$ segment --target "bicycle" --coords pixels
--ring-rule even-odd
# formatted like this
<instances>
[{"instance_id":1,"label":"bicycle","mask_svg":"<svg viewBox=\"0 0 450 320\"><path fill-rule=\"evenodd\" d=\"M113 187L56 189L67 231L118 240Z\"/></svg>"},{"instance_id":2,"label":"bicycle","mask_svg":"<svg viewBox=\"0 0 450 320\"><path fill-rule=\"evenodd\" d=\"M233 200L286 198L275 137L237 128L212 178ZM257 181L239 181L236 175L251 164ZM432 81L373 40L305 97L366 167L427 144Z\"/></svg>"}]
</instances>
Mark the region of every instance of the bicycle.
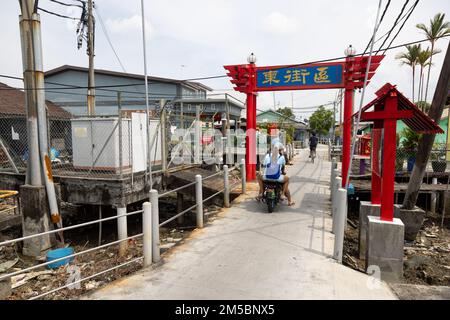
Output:
<instances>
[{"instance_id":1,"label":"bicycle","mask_svg":"<svg viewBox=\"0 0 450 320\"><path fill-rule=\"evenodd\" d=\"M314 162L314 160L316 156L316 152L315 148L313 149L311 149L310 152L310 157L313 164Z\"/></svg>"}]
</instances>

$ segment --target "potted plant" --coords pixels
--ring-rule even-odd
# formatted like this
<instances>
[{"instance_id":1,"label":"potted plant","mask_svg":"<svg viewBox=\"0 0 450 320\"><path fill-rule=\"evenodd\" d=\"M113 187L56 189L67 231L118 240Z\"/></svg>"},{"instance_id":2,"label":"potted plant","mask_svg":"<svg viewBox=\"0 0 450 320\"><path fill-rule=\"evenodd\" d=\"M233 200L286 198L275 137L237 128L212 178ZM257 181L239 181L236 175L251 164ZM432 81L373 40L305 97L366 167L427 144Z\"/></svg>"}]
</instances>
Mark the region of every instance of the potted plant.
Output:
<instances>
[{"instance_id":1,"label":"potted plant","mask_svg":"<svg viewBox=\"0 0 450 320\"><path fill-rule=\"evenodd\" d=\"M447 165L446 157L445 152L446 154L446 148L445 144L441 143L436 143L433 145L433 149L431 152L430 156L433 172L445 172Z\"/></svg>"},{"instance_id":2,"label":"potted plant","mask_svg":"<svg viewBox=\"0 0 450 320\"><path fill-rule=\"evenodd\" d=\"M401 143L402 149L406 151L405 152L407 159L407 168L408 172L411 172L414 166L417 150L419 140L421 136L421 135L407 127L402 130L402 138Z\"/></svg>"}]
</instances>

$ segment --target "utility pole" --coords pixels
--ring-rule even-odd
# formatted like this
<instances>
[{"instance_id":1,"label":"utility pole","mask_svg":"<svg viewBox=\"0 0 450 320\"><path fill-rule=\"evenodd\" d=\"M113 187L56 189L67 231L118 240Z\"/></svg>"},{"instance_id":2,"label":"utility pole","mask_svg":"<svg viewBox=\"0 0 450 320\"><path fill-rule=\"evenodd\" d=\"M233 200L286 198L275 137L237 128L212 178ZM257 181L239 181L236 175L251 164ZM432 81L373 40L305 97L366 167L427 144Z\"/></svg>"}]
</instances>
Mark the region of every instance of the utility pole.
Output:
<instances>
[{"instance_id":1,"label":"utility pole","mask_svg":"<svg viewBox=\"0 0 450 320\"><path fill-rule=\"evenodd\" d=\"M422 183L426 167L436 134L426 134L419 140L417 155L413 170L411 174L403 204L403 208L409 210L413 209L416 204L419 190ZM433 98L430 110L428 114L436 123L439 123L443 111L450 87L450 44L449 42L443 64L437 84Z\"/></svg>"},{"instance_id":2,"label":"utility pole","mask_svg":"<svg viewBox=\"0 0 450 320\"><path fill-rule=\"evenodd\" d=\"M40 17L37 11L37 0L20 0L19 4L21 9L20 24L23 70L27 123L28 157L27 165L26 184L20 187L23 222L23 236L48 231L51 225L48 213L51 212L51 222L60 226L61 220L57 204L50 159L48 155L48 137L47 118L45 102L44 80L41 39ZM45 250L51 248L54 237L47 235L24 241L23 254L31 256L38 256Z\"/></svg>"},{"instance_id":3,"label":"utility pole","mask_svg":"<svg viewBox=\"0 0 450 320\"><path fill-rule=\"evenodd\" d=\"M88 84L87 99L88 115L91 116L95 115L95 86L94 63L94 55L95 57L94 50L95 45L94 43L95 23L93 13L93 0L88 0L88 30L87 39L88 37L87 46L87 53L89 57L89 67Z\"/></svg>"}]
</instances>

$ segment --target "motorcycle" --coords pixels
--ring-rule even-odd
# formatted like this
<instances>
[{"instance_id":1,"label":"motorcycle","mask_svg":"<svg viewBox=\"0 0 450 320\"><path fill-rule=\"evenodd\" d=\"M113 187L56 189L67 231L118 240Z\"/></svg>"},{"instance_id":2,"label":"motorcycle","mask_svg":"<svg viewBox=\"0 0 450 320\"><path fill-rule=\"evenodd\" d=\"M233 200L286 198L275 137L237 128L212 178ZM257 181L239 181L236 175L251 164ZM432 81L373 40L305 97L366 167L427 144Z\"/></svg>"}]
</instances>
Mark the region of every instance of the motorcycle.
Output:
<instances>
[{"instance_id":1,"label":"motorcycle","mask_svg":"<svg viewBox=\"0 0 450 320\"><path fill-rule=\"evenodd\" d=\"M281 198L283 184L279 182L275 181L263 181L264 191L263 197L263 201L267 204L268 212L272 213L276 205L280 202Z\"/></svg>"}]
</instances>

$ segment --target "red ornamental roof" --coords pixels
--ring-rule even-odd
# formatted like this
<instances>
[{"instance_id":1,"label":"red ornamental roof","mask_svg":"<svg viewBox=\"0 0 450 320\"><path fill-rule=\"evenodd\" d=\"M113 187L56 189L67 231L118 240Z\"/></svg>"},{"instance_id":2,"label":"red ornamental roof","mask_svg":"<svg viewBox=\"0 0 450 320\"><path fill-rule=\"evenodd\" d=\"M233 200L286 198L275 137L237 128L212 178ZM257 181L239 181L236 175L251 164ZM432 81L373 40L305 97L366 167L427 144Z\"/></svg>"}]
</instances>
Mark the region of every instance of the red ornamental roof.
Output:
<instances>
[{"instance_id":1,"label":"red ornamental roof","mask_svg":"<svg viewBox=\"0 0 450 320\"><path fill-rule=\"evenodd\" d=\"M398 99L398 110L404 111L409 110L413 112L413 118L401 119L410 129L419 133L426 134L435 134L444 133L444 132L435 121L423 112L414 104L401 93L397 90L395 86L389 83L387 83L376 92L377 97L362 108L361 112L364 113L370 108L374 106L379 104L384 105L384 100L394 92ZM354 118L358 115L357 111L353 116Z\"/></svg>"}]
</instances>

